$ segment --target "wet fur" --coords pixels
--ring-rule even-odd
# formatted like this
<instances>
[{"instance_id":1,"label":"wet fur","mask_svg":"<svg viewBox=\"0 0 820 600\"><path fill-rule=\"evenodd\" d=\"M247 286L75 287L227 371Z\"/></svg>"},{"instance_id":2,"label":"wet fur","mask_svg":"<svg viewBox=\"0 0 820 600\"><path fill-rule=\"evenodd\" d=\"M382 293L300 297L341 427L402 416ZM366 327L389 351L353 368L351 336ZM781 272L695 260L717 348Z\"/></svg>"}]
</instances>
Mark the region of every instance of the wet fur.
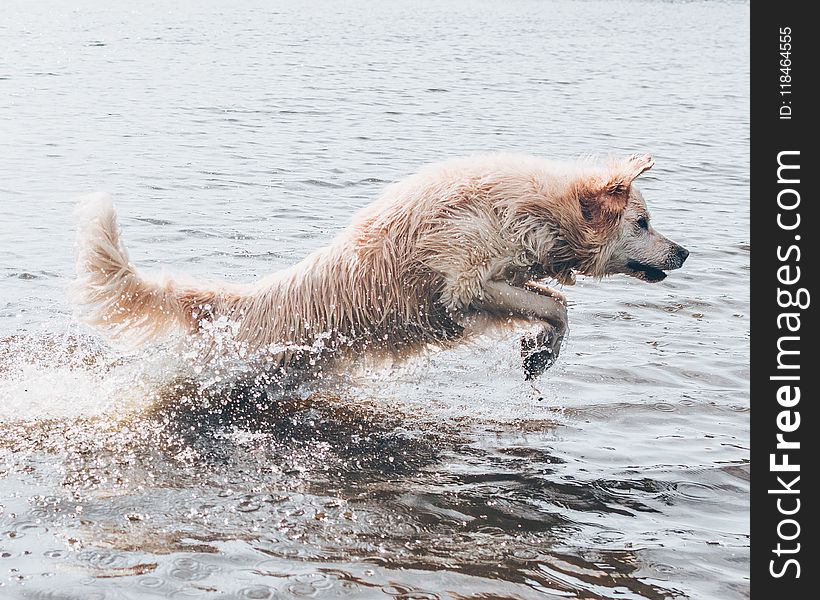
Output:
<instances>
[{"instance_id":1,"label":"wet fur","mask_svg":"<svg viewBox=\"0 0 820 600\"><path fill-rule=\"evenodd\" d=\"M142 343L154 340L177 328L191 334L207 334L215 324L231 322L232 339L247 352L267 351L281 367L316 356L332 357L366 352L401 357L430 346L445 347L492 328L527 321L544 321L560 328L566 325L562 298L548 289L527 288L545 277L572 284L576 272L598 277L614 272L610 266L627 258L617 256L627 230L623 218L634 199L632 180L653 165L649 156L634 156L625 160L558 162L528 156L500 154L463 158L428 166L416 174L387 187L379 199L356 215L351 225L330 244L296 264L250 285L198 282L179 275L147 276L133 267L121 242L115 213L109 197L100 193L87 198L81 205L77 279L70 293L84 320L116 337ZM508 307L504 285L527 291L542 307L537 311Z\"/></svg>"}]
</instances>

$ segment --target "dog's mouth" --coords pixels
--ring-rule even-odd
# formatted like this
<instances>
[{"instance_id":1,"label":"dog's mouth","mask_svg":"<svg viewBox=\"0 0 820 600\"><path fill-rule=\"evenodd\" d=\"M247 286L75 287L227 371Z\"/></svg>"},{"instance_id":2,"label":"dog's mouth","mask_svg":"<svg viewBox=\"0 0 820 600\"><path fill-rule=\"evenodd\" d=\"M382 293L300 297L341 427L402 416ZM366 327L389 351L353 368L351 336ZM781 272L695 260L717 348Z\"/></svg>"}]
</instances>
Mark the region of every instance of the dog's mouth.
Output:
<instances>
[{"instance_id":1,"label":"dog's mouth","mask_svg":"<svg viewBox=\"0 0 820 600\"><path fill-rule=\"evenodd\" d=\"M635 261L631 260L627 262L626 269L626 274L650 283L654 283L659 282L665 279L667 275L664 271L658 268Z\"/></svg>"}]
</instances>

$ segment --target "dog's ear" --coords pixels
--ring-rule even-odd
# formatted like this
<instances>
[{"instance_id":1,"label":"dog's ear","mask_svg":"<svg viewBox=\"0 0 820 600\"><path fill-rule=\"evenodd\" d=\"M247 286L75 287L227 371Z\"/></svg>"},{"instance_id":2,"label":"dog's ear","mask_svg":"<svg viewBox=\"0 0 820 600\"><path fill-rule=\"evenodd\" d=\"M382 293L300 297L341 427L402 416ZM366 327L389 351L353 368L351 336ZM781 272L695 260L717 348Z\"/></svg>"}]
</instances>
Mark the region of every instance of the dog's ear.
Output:
<instances>
[{"instance_id":1,"label":"dog's ear","mask_svg":"<svg viewBox=\"0 0 820 600\"><path fill-rule=\"evenodd\" d=\"M626 159L612 163L608 171L608 175L601 179L591 182L585 191L581 193L579 198L583 217L591 226L597 229L605 228L616 223L628 204L630 186L637 177L654 165L654 161L650 155L646 154L641 155L633 154Z\"/></svg>"},{"instance_id":2,"label":"dog's ear","mask_svg":"<svg viewBox=\"0 0 820 600\"><path fill-rule=\"evenodd\" d=\"M613 195L597 188L586 194L582 194L579 198L581 213L586 223L594 229L601 230L617 223L627 204L628 195Z\"/></svg>"},{"instance_id":3,"label":"dog's ear","mask_svg":"<svg viewBox=\"0 0 820 600\"><path fill-rule=\"evenodd\" d=\"M605 185L605 193L611 196L619 196L628 197L629 188L634 180L640 175L651 168L654 164L653 158L647 154L633 154L623 161L621 161L614 166L611 176Z\"/></svg>"}]
</instances>

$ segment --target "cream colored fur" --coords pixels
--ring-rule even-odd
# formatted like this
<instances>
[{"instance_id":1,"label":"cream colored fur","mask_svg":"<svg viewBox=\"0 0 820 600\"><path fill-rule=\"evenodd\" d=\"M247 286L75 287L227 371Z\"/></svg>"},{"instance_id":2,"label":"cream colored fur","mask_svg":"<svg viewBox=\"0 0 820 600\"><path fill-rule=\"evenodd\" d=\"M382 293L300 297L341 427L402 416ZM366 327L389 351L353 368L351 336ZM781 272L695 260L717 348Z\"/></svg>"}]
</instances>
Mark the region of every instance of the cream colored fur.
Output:
<instances>
[{"instance_id":1,"label":"cream colored fur","mask_svg":"<svg viewBox=\"0 0 820 600\"><path fill-rule=\"evenodd\" d=\"M178 276L146 276L133 267L121 242L115 213L108 195L90 195L80 206L78 277L71 291L85 321L117 337L142 342L154 340L175 329L202 336L217 323L232 322L232 338L248 352L269 352L282 367L310 356L337 357L344 354L368 352L402 356L431 345L446 346L490 325L504 325L526 319L566 324L562 300L546 288L538 290L529 281L549 277L571 284L576 272L602 277L617 245L612 243L632 180L653 164L649 157L635 156L625 160L556 162L524 155L497 154L458 159L436 164L386 188L381 197L354 217L352 224L328 245L291 267L248 285L200 283ZM518 305L531 299L542 308L530 312Z\"/></svg>"}]
</instances>

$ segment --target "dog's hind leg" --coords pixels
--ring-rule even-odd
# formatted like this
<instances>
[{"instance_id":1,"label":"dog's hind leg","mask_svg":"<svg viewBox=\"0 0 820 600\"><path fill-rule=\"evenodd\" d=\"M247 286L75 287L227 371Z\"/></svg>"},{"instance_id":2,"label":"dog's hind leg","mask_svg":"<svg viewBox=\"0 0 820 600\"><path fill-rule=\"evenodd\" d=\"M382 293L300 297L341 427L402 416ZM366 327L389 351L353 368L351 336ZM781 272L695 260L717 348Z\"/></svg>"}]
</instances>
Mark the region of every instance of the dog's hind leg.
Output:
<instances>
[{"instance_id":1,"label":"dog's hind leg","mask_svg":"<svg viewBox=\"0 0 820 600\"><path fill-rule=\"evenodd\" d=\"M514 318L540 322L542 326L538 333L525 336L521 339L521 351L526 379L532 379L539 376L557 360L561 346L567 331L567 321L566 302L563 295L541 284L528 284L523 288L513 286L503 281L490 281L484 286L482 299L477 303L477 307L498 317Z\"/></svg>"}]
</instances>

